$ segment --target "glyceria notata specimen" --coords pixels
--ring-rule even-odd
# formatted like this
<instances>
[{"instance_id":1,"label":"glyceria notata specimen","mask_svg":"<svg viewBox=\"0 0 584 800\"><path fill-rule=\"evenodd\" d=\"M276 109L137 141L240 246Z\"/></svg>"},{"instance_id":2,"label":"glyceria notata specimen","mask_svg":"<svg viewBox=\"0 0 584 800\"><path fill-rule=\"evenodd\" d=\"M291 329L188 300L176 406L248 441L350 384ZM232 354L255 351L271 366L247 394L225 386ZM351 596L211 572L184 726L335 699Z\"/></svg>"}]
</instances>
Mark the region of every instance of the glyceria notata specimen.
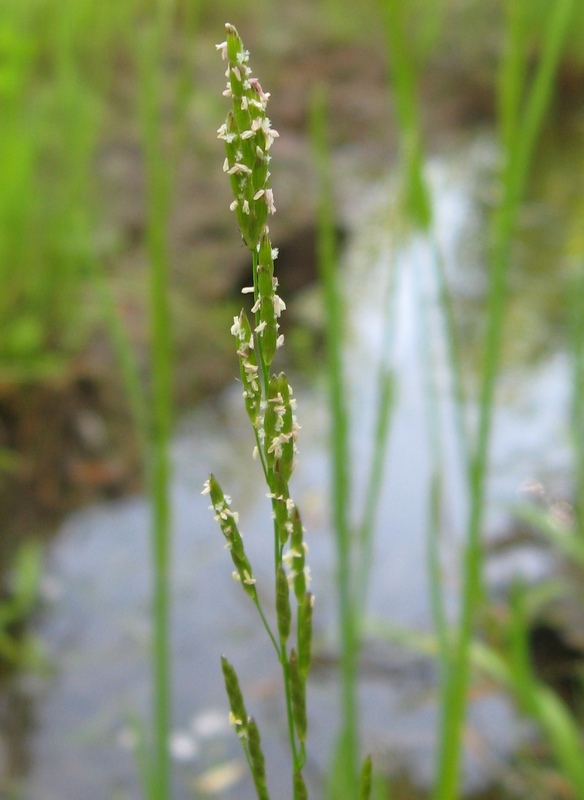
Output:
<instances>
[{"instance_id":1,"label":"glyceria notata specimen","mask_svg":"<svg viewBox=\"0 0 584 800\"><path fill-rule=\"evenodd\" d=\"M228 83L224 95L232 100L232 108L225 123L218 129L218 137L224 141L226 152L224 171L229 175L234 196L230 208L236 215L242 236L252 255L253 285L244 291L255 295L251 321L243 309L234 319L231 331L236 340L245 408L253 429L255 440L254 456L259 458L271 501L274 530L274 575L277 630L273 631L260 604L253 569L247 557L238 525L238 517L213 474L206 482L203 493L208 494L235 567L233 575L256 606L282 667L292 765L293 800L304 800L308 795L302 772L306 758L305 744L307 732L306 685L311 653L313 596L309 591L310 576L305 561L304 531L299 512L289 490L289 482L294 468L298 427L294 413L295 403L290 386L284 373L270 375L271 364L284 339L279 332L279 316L286 306L277 293L278 280L274 276L274 264L277 254L270 241L268 219L276 210L269 181L270 148L277 135L266 115L268 95L251 75L248 53L234 26L226 24L227 38L217 48L226 62ZM235 670L226 658L222 657L222 669L230 707L230 719L241 741L259 800L269 800L260 734L253 717L248 715ZM294 599L296 606L296 646L289 647L293 619L292 606Z\"/></svg>"}]
</instances>

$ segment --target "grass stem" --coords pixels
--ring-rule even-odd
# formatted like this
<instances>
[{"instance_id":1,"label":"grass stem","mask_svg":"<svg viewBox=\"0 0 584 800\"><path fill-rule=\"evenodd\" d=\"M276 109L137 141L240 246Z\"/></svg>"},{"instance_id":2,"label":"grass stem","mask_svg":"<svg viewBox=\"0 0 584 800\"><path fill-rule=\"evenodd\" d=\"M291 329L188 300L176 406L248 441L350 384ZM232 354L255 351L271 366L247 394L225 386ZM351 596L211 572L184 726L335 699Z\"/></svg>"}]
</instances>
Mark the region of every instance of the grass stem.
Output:
<instances>
[{"instance_id":1,"label":"grass stem","mask_svg":"<svg viewBox=\"0 0 584 800\"><path fill-rule=\"evenodd\" d=\"M351 563L352 546L349 516L350 476L349 424L343 370L342 348L343 336L343 310L336 269L335 241L330 163L327 146L325 97L322 89L314 94L311 109L311 132L319 184L318 221L318 261L325 299L327 368L329 401L331 416L331 452L332 482L331 491L332 521L336 542L337 564L337 583L341 656L341 730L334 770L334 786L342 788L332 790L335 797L353 797L357 789L359 737L357 690L358 652L358 630L355 609Z\"/></svg>"},{"instance_id":2,"label":"grass stem","mask_svg":"<svg viewBox=\"0 0 584 800\"><path fill-rule=\"evenodd\" d=\"M168 22L169 3L161 3L158 17L144 33L142 52L142 74L141 101L147 175L147 207L148 211L147 240L149 272L152 373L151 444L152 554L154 575L153 598L153 640L152 644L154 743L151 790L151 800L168 800L171 794L170 780L169 736L171 723L170 610L171 511L170 504L170 490L171 470L169 448L172 417L172 350L168 282L169 260L167 237L171 184L163 153L161 123L161 107L163 95L161 83L161 54Z\"/></svg>"},{"instance_id":3,"label":"grass stem","mask_svg":"<svg viewBox=\"0 0 584 800\"><path fill-rule=\"evenodd\" d=\"M510 124L503 131L515 130L514 139L506 142L507 148L502 184L503 196L494 218L489 293L487 304L487 330L479 404L479 420L476 444L471 461L470 507L467 538L463 569L464 579L456 649L448 671L442 704L442 724L439 737L438 772L435 794L436 800L455 800L459 797L462 738L470 670L470 650L473 621L481 592L481 537L484 511L485 489L496 377L498 370L506 289L506 280L516 219L536 141L551 94L552 86L569 20L574 6L573 0L564 0L553 7L543 52L527 99L521 124ZM515 61L512 53L514 44L510 41L508 58L513 59L517 70L521 68L521 61ZM503 69L511 82L512 71L505 65ZM518 102L520 93L514 88L513 95Z\"/></svg>"}]
</instances>

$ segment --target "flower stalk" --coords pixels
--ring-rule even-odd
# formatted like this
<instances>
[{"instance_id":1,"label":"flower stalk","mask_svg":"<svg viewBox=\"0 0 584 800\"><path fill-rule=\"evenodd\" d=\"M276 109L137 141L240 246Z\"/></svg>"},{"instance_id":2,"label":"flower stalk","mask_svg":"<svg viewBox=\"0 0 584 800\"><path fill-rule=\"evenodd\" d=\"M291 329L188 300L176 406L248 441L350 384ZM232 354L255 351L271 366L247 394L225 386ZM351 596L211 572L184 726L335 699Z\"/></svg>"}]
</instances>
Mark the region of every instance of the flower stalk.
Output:
<instances>
[{"instance_id":1,"label":"flower stalk","mask_svg":"<svg viewBox=\"0 0 584 800\"><path fill-rule=\"evenodd\" d=\"M225 147L224 171L229 177L233 194L230 210L235 214L244 241L252 256L252 284L243 291L254 295L250 319L243 309L234 319L231 332L235 338L245 409L252 426L255 440L254 457L259 457L272 506L274 562L274 600L277 628L275 634L261 606L253 570L245 551L237 514L213 474L206 482L202 493L210 495L212 510L224 536L235 568L233 575L256 606L281 665L292 763L292 791L294 800L302 800L309 797L302 773L305 761L305 743L307 735L306 684L310 663L314 596L309 593L310 573L305 561L307 550L300 514L289 490L289 483L295 466L298 432L293 393L284 372L270 375L270 367L285 339L279 332L279 319L286 306L277 293L278 284L274 265L278 252L271 244L268 220L276 211L270 180L271 146L278 136L265 112L269 96L251 72L248 53L234 26L226 24L226 41L216 46L226 64L227 85L223 94L232 101L232 107L217 133ZM223 656L222 669L231 710L230 719L242 743L259 800L269 800L263 753L257 724L247 713L235 670ZM287 646L294 626L293 599L296 606L296 636L298 654Z\"/></svg>"}]
</instances>

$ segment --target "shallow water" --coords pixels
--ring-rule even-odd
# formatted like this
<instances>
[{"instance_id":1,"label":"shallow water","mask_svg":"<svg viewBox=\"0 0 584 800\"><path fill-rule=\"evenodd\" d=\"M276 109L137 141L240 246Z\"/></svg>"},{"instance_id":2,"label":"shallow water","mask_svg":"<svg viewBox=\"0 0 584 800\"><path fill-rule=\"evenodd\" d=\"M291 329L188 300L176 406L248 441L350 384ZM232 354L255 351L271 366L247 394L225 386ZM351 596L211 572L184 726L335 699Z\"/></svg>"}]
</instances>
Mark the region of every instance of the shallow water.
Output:
<instances>
[{"instance_id":1,"label":"shallow water","mask_svg":"<svg viewBox=\"0 0 584 800\"><path fill-rule=\"evenodd\" d=\"M42 614L39 626L53 669L49 677L21 676L4 698L7 719L4 749L7 770L22 774L22 796L30 800L64 800L139 797L129 729L134 716L146 717L149 701L149 511L144 497L97 505L67 518L49 554L48 573L57 594ZM353 219L355 233L345 261L348 305L346 366L354 423L355 516L359 513L364 491L364 466L370 458L374 415L375 367L386 346L396 375L398 390L378 520L367 613L395 625L431 631L431 611L426 572L427 499L431 462L430 433L440 430L446 488L444 586L449 610L457 606L457 551L464 525L465 489L435 271L429 245L415 239L393 263L391 180L369 188ZM228 800L253 798L237 740L228 726L218 655L226 654L239 671L249 709L260 721L273 797L288 797L287 760L277 664L252 606L230 577L231 564L200 487L210 471L215 472L237 508L260 592L270 592L271 539L269 505L262 491L259 466L251 461L252 439L241 406L240 389L235 385L182 421L174 442L174 604L173 643L176 798L192 797L202 779L215 779L216 796ZM511 509L527 482L540 482L554 492L567 486L570 460L566 426L570 366L566 356L552 347L529 365L511 366L503 375L494 431L487 527L492 536L510 527ZM334 553L327 526L327 416L322 385L309 385L300 376L293 380L302 428L293 491L307 528L316 605L316 661L309 690L310 776L315 786L326 767L335 733L338 701L334 664ZM362 720L365 746L377 755L379 763L408 767L421 783L431 780L435 723L435 677L431 664L378 641L366 647L361 686ZM428 167L435 198L437 235L449 277L469 306L482 290L480 274L461 259L461 246L477 223L475 175L480 164L490 158L488 142L475 142L467 152L432 162ZM464 767L469 786L489 780L493 760L509 754L520 732L503 698L491 693L473 701L471 720L475 736ZM547 559L532 549L492 563L489 575L492 585L504 584L518 569L534 580L550 569ZM422 356L428 342L437 390L432 405ZM387 335L383 306L389 303L394 322ZM390 274L396 276L394 293L383 303ZM9 727L26 710L26 723L18 731Z\"/></svg>"}]
</instances>

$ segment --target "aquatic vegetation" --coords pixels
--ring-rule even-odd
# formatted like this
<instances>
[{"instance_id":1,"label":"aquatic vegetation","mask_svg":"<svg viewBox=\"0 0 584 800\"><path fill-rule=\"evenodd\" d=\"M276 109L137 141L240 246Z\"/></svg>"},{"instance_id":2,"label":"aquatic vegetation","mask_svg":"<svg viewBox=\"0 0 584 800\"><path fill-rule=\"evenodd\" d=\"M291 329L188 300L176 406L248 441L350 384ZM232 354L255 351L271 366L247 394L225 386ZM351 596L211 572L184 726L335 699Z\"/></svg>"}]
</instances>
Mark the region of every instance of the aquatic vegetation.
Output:
<instances>
[{"instance_id":1,"label":"aquatic vegetation","mask_svg":"<svg viewBox=\"0 0 584 800\"><path fill-rule=\"evenodd\" d=\"M42 550L38 542L27 542L18 550L12 564L8 584L0 601L0 664L21 668L40 662L41 654L40 644L26 631L26 624L38 605L41 588L42 560Z\"/></svg>"}]
</instances>

